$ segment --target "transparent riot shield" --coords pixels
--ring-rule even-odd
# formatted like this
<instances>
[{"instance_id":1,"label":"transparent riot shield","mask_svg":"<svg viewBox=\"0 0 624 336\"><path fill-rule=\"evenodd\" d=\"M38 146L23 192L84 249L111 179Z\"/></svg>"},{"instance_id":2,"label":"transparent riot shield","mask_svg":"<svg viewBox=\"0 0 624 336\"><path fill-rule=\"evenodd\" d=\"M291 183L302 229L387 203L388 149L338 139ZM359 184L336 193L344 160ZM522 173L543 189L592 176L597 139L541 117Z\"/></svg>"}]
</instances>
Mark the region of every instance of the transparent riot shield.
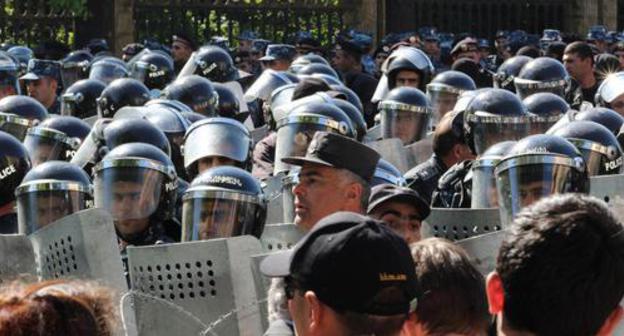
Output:
<instances>
[{"instance_id":1,"label":"transparent riot shield","mask_svg":"<svg viewBox=\"0 0 624 336\"><path fill-rule=\"evenodd\" d=\"M405 146L405 150L409 167L414 167L421 163L426 161L430 158L433 153L433 146L432 142L433 138L433 133L430 133L427 137L412 144L411 145Z\"/></svg>"},{"instance_id":2,"label":"transparent riot shield","mask_svg":"<svg viewBox=\"0 0 624 336\"><path fill-rule=\"evenodd\" d=\"M615 175L607 175L590 177L590 195L598 198L606 202L608 205L614 212L616 216L620 221L624 221L624 174L619 174Z\"/></svg>"},{"instance_id":3,"label":"transparent riot shield","mask_svg":"<svg viewBox=\"0 0 624 336\"><path fill-rule=\"evenodd\" d=\"M263 191L267 200L267 216L265 222L267 224L276 224L284 222L283 211L283 179L286 173L282 172L263 181L262 186Z\"/></svg>"},{"instance_id":4,"label":"transparent riot shield","mask_svg":"<svg viewBox=\"0 0 624 336\"><path fill-rule=\"evenodd\" d=\"M384 159L392 164L404 174L410 168L405 149L401 140L397 138L392 138L390 139L386 139L373 142L366 143L366 145L372 148L378 152L381 156Z\"/></svg>"},{"instance_id":5,"label":"transparent riot shield","mask_svg":"<svg viewBox=\"0 0 624 336\"><path fill-rule=\"evenodd\" d=\"M381 129L381 125L376 125L368 129L366 134L362 140L363 143L367 143L377 141L381 139L382 137Z\"/></svg>"},{"instance_id":6,"label":"transparent riot shield","mask_svg":"<svg viewBox=\"0 0 624 336\"><path fill-rule=\"evenodd\" d=\"M497 231L475 236L455 242L460 246L465 249L474 262L478 270L485 276L494 270L496 265L496 260L498 255L498 251L507 232L506 230Z\"/></svg>"},{"instance_id":7,"label":"transparent riot shield","mask_svg":"<svg viewBox=\"0 0 624 336\"><path fill-rule=\"evenodd\" d=\"M261 140L266 137L269 133L270 132L267 125L262 126L254 129L250 131L250 134L254 144L256 144Z\"/></svg>"},{"instance_id":8,"label":"transparent riot shield","mask_svg":"<svg viewBox=\"0 0 624 336\"><path fill-rule=\"evenodd\" d=\"M87 209L65 217L42 228L29 236L35 253L39 276L44 280L70 277L82 279L95 280L122 293L127 290L127 286L123 271L123 265L121 260L112 218L109 213L101 209Z\"/></svg>"},{"instance_id":9,"label":"transparent riot shield","mask_svg":"<svg viewBox=\"0 0 624 336\"><path fill-rule=\"evenodd\" d=\"M6 235L0 235L0 254L3 258L0 258L0 284L10 281L17 278L28 277L35 277L37 272L34 253L31 241L25 235L11 234Z\"/></svg>"},{"instance_id":10,"label":"transparent riot shield","mask_svg":"<svg viewBox=\"0 0 624 336\"><path fill-rule=\"evenodd\" d=\"M262 334L261 324L256 292L250 265L250 256L261 253L262 249L259 241L250 235L230 238L142 247L128 247L129 270L132 289L173 303L195 316L203 323L209 325L205 335L246 335L253 336Z\"/></svg>"},{"instance_id":11,"label":"transparent riot shield","mask_svg":"<svg viewBox=\"0 0 624 336\"><path fill-rule=\"evenodd\" d=\"M498 208L486 209L452 209L432 208L430 214L423 223L421 231L423 238L432 237L439 237L448 239L452 241L461 240L475 236L502 230L499 212Z\"/></svg>"}]
</instances>

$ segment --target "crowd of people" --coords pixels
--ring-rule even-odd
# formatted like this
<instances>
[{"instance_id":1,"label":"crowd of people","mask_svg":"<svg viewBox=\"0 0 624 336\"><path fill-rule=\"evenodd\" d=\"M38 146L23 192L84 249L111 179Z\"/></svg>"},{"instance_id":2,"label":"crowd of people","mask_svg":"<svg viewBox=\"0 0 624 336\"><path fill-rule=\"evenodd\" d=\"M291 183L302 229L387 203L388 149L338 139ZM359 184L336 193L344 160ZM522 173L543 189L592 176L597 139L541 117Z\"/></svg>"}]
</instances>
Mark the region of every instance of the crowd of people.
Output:
<instances>
[{"instance_id":1,"label":"crowd of people","mask_svg":"<svg viewBox=\"0 0 624 336\"><path fill-rule=\"evenodd\" d=\"M588 195L593 176L622 174L624 125L624 36L596 25L583 37L546 29L540 38L522 31L498 31L492 42L467 33L453 35L428 27L412 32L389 35L375 45L370 35L352 30L339 33L331 46L324 46L309 33L298 33L289 44L267 41L251 31L243 31L235 42L218 36L200 44L190 32L178 32L168 41L147 40L125 46L119 58L110 51L105 40L92 40L85 48L72 51L57 43L43 43L35 48L3 43L0 52L0 233L28 235L74 213L97 206L111 214L121 257L127 265L127 247L167 244L249 235L261 239L266 225L279 224L268 220L269 189L284 199L282 221L296 225L305 234L294 248L266 256L259 270L271 280L267 335L611 335L624 315L624 227L604 202ZM32 283L13 282L0 289L0 335L112 335L120 323L114 295L96 284L73 280ZM484 278L468 253L452 241L423 237L421 227L434 208L499 208L501 228L507 231L492 272ZM388 140L399 141L402 156L417 147L429 157L407 160L415 165L401 168L379 145Z\"/></svg>"}]
</instances>

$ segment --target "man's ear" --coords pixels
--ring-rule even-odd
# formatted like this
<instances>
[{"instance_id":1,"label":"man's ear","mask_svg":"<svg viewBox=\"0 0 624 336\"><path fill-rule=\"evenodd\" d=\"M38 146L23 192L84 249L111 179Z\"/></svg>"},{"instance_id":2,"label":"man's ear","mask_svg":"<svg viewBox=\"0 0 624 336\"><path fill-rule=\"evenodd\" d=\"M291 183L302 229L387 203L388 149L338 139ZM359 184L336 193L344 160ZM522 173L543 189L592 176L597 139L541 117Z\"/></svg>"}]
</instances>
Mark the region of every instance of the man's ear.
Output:
<instances>
[{"instance_id":1,"label":"man's ear","mask_svg":"<svg viewBox=\"0 0 624 336\"><path fill-rule=\"evenodd\" d=\"M624 310L622 306L618 305L611 313L604 322L601 328L597 334L597 336L603 336L612 335L615 329L621 322L624 315Z\"/></svg>"},{"instance_id":2,"label":"man's ear","mask_svg":"<svg viewBox=\"0 0 624 336\"><path fill-rule=\"evenodd\" d=\"M503 311L504 305L504 290L502 281L500 277L496 272L491 272L487 277L486 284L486 288L487 298L489 307L489 311L493 316Z\"/></svg>"},{"instance_id":3,"label":"man's ear","mask_svg":"<svg viewBox=\"0 0 624 336\"><path fill-rule=\"evenodd\" d=\"M304 295L304 299L308 307L309 317L309 327L311 331L317 331L322 330L324 320L326 313L325 308L313 291L307 291Z\"/></svg>"},{"instance_id":4,"label":"man's ear","mask_svg":"<svg viewBox=\"0 0 624 336\"><path fill-rule=\"evenodd\" d=\"M400 336L417 336L426 335L426 333L423 329L421 324L418 321L418 319L415 313L410 313L407 318L402 327L401 331Z\"/></svg>"}]
</instances>

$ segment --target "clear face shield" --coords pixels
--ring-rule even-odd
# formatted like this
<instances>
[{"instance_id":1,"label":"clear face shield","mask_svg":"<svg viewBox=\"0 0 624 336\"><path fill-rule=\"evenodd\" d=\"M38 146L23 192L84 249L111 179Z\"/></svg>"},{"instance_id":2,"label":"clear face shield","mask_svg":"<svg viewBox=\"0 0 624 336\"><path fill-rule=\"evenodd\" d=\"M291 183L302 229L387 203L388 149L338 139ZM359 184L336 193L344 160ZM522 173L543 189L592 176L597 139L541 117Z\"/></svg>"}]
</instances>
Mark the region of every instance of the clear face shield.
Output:
<instances>
[{"instance_id":1,"label":"clear face shield","mask_svg":"<svg viewBox=\"0 0 624 336\"><path fill-rule=\"evenodd\" d=\"M61 75L63 80L63 85L66 89L76 82L84 78L85 69L88 67L89 61L84 61L82 62L72 62L63 64Z\"/></svg>"},{"instance_id":2,"label":"clear face shield","mask_svg":"<svg viewBox=\"0 0 624 336\"><path fill-rule=\"evenodd\" d=\"M78 148L71 159L70 162L77 165L83 169L89 165L93 166L101 159L99 150L104 144L104 140L103 131L107 124L108 124L113 120L109 119L100 119L92 128L90 132Z\"/></svg>"},{"instance_id":3,"label":"clear face shield","mask_svg":"<svg viewBox=\"0 0 624 336\"><path fill-rule=\"evenodd\" d=\"M379 106L381 117L381 130L383 139L398 138L402 141L404 145L408 145L424 138L428 127L431 115L431 111L428 107L403 104L391 101L382 101Z\"/></svg>"},{"instance_id":4,"label":"clear face shield","mask_svg":"<svg viewBox=\"0 0 624 336\"><path fill-rule=\"evenodd\" d=\"M12 135L22 142L25 139L27 131L30 127L36 126L39 122L38 120L32 120L18 116L13 114L5 113L0 112L0 130L8 133Z\"/></svg>"},{"instance_id":5,"label":"clear face shield","mask_svg":"<svg viewBox=\"0 0 624 336\"><path fill-rule=\"evenodd\" d=\"M563 79L559 80L544 82L523 79L521 78L514 78L514 86L515 84L517 94L522 100L533 94L541 92L549 92L557 95L563 98L565 97L565 89L568 84L568 80Z\"/></svg>"},{"instance_id":6,"label":"clear face shield","mask_svg":"<svg viewBox=\"0 0 624 336\"><path fill-rule=\"evenodd\" d=\"M529 135L538 134L546 134L560 119L564 117L564 114L558 114L560 115L542 116L532 116L530 119L530 126Z\"/></svg>"},{"instance_id":7,"label":"clear face shield","mask_svg":"<svg viewBox=\"0 0 624 336\"><path fill-rule=\"evenodd\" d=\"M291 169L291 165L282 162L281 158L292 156L305 156L309 144L317 131L323 131L336 133L344 135L348 134L350 126L343 122L338 122L332 119L319 115L310 114L308 115L299 115L286 117L279 120L277 124L277 136L274 175Z\"/></svg>"},{"instance_id":8,"label":"clear face shield","mask_svg":"<svg viewBox=\"0 0 624 336\"><path fill-rule=\"evenodd\" d=\"M299 175L301 168L299 167L293 167L288 173L288 175L284 176L282 180L283 208L283 221L286 223L294 223L295 217L295 207L294 203L295 199L293 189L299 182Z\"/></svg>"},{"instance_id":9,"label":"clear face shield","mask_svg":"<svg viewBox=\"0 0 624 336\"><path fill-rule=\"evenodd\" d=\"M49 224L73 213L89 208L93 207L92 189L79 183L69 181L47 180L40 180L22 185L16 189L17 199L17 208L19 231L22 234L30 234Z\"/></svg>"},{"instance_id":10,"label":"clear face shield","mask_svg":"<svg viewBox=\"0 0 624 336\"><path fill-rule=\"evenodd\" d=\"M217 123L202 123L191 128L188 132L184 140L184 166L188 169L200 159L210 157L224 157L240 163L246 162L250 152L251 142L251 138L248 130L238 123L232 120L225 119L221 122Z\"/></svg>"},{"instance_id":11,"label":"clear face shield","mask_svg":"<svg viewBox=\"0 0 624 336\"><path fill-rule=\"evenodd\" d=\"M101 61L92 64L89 74L89 79L95 79L101 81L107 85L116 79L128 77L128 72L126 68L122 65L118 63L114 62Z\"/></svg>"},{"instance_id":12,"label":"clear face shield","mask_svg":"<svg viewBox=\"0 0 624 336\"><path fill-rule=\"evenodd\" d=\"M148 160L127 158L129 159L117 159L113 161L101 161L94 169L94 184L95 206L107 210L113 217L117 231L123 235L132 235L145 231L149 226L149 219L157 210L160 202L165 176L161 171L154 168L155 164Z\"/></svg>"},{"instance_id":13,"label":"clear face shield","mask_svg":"<svg viewBox=\"0 0 624 336\"><path fill-rule=\"evenodd\" d=\"M84 96L80 93L66 93L61 96L61 115L70 116L77 116L78 105L84 100ZM92 115L96 115L98 111L93 111Z\"/></svg>"},{"instance_id":14,"label":"clear face shield","mask_svg":"<svg viewBox=\"0 0 624 336\"><path fill-rule=\"evenodd\" d=\"M579 149L585 161L589 176L620 174L622 170L623 159L621 151L617 148L612 146L604 146L601 144L591 141L580 139L568 138L567 140Z\"/></svg>"},{"instance_id":15,"label":"clear face shield","mask_svg":"<svg viewBox=\"0 0 624 336\"><path fill-rule=\"evenodd\" d=\"M21 93L20 87L18 79L18 69L16 65L12 62L10 60L6 60L0 59L0 86L9 86L13 88L15 92L15 95L20 95ZM0 98L4 98L1 95Z\"/></svg>"},{"instance_id":16,"label":"clear face shield","mask_svg":"<svg viewBox=\"0 0 624 336\"><path fill-rule=\"evenodd\" d=\"M508 117L503 117L486 113L478 112L475 114L470 114L466 116L468 120L472 125L474 137L474 145L477 155L481 155L491 146L500 142L511 140L519 140L529 135L530 123L528 116Z\"/></svg>"},{"instance_id":17,"label":"clear face shield","mask_svg":"<svg viewBox=\"0 0 624 336\"><path fill-rule=\"evenodd\" d=\"M257 99L267 102L270 98L274 90L282 86L294 83L294 80L288 77L285 73L268 69L263 71L259 78L248 88L244 95L245 102L251 102Z\"/></svg>"},{"instance_id":18,"label":"clear face shield","mask_svg":"<svg viewBox=\"0 0 624 336\"><path fill-rule=\"evenodd\" d=\"M436 126L445 114L453 110L462 91L446 85L434 84L427 84L427 95L431 103L432 111L432 126Z\"/></svg>"},{"instance_id":19,"label":"clear face shield","mask_svg":"<svg viewBox=\"0 0 624 336\"><path fill-rule=\"evenodd\" d=\"M581 158L573 159L559 155L551 154L529 154L508 158L500 162L495 170L499 206L503 227L510 224L515 216L524 208L549 195L568 192L574 190L578 187L573 185L579 175L584 174L585 164Z\"/></svg>"},{"instance_id":20,"label":"clear face shield","mask_svg":"<svg viewBox=\"0 0 624 336\"><path fill-rule=\"evenodd\" d=\"M498 207L498 197L494 172L495 165L499 162L501 158L493 156L476 159L472 165L472 177L471 200L471 208L494 208Z\"/></svg>"},{"instance_id":21,"label":"clear face shield","mask_svg":"<svg viewBox=\"0 0 624 336\"><path fill-rule=\"evenodd\" d=\"M185 193L183 200L182 231L181 241L192 241L231 237L243 235L259 235L264 223L258 223L258 214L261 210L263 201L259 197L216 188L196 188Z\"/></svg>"},{"instance_id":22,"label":"clear face shield","mask_svg":"<svg viewBox=\"0 0 624 336\"><path fill-rule=\"evenodd\" d=\"M69 161L74 155L80 144L80 140L76 138L70 138L64 133L52 129L40 127L33 127L28 130L23 144L27 148L33 167L50 160Z\"/></svg>"}]
</instances>

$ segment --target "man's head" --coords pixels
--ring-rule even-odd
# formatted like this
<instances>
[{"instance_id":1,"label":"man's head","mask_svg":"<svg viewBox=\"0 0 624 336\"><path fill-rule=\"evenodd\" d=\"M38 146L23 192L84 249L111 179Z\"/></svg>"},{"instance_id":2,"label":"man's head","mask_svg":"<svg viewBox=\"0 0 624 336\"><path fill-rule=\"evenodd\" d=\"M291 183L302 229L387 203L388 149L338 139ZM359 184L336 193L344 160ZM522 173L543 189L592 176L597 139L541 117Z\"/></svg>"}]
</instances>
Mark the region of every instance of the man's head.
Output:
<instances>
[{"instance_id":1,"label":"man's head","mask_svg":"<svg viewBox=\"0 0 624 336\"><path fill-rule=\"evenodd\" d=\"M267 47L265 55L258 60L262 62L263 68L267 69L271 69L277 71L287 71L296 55L296 51L295 47L291 45L281 44L271 44Z\"/></svg>"},{"instance_id":2,"label":"man's head","mask_svg":"<svg viewBox=\"0 0 624 336\"><path fill-rule=\"evenodd\" d=\"M281 160L286 163L301 166L298 183L293 189L295 208L295 223L305 230L309 230L322 218L335 212L342 211L365 213L370 193L370 183L380 156L376 151L350 138L332 133L322 132L317 132L309 146L305 157L288 157Z\"/></svg>"},{"instance_id":3,"label":"man's head","mask_svg":"<svg viewBox=\"0 0 624 336\"><path fill-rule=\"evenodd\" d=\"M463 113L451 111L444 115L435 129L433 139L433 152L444 161L447 166L449 167L459 162L469 159L474 159L474 155L465 141L465 138L463 132Z\"/></svg>"},{"instance_id":4,"label":"man's head","mask_svg":"<svg viewBox=\"0 0 624 336\"><path fill-rule=\"evenodd\" d=\"M270 277L286 277L286 293L290 313L293 318L297 335L301 336L326 335L398 335L408 313L415 308L416 299L420 293L414 272L413 262L407 245L402 238L379 222L364 216L348 212L340 212L325 218L291 250L269 256L261 264L261 272Z\"/></svg>"},{"instance_id":5,"label":"man's head","mask_svg":"<svg viewBox=\"0 0 624 336\"><path fill-rule=\"evenodd\" d=\"M471 38L467 38L457 43L458 44L451 50L451 55L454 61L456 61L460 59L465 58L469 59L476 63L480 62L480 52L479 52L477 40Z\"/></svg>"},{"instance_id":6,"label":"man's head","mask_svg":"<svg viewBox=\"0 0 624 336\"><path fill-rule=\"evenodd\" d=\"M60 83L60 71L61 67L60 63L55 61L32 59L29 63L27 73L19 79L24 81L26 85L28 95L38 101L47 108L49 108L55 103Z\"/></svg>"},{"instance_id":7,"label":"man's head","mask_svg":"<svg viewBox=\"0 0 624 336\"><path fill-rule=\"evenodd\" d=\"M334 55L332 59L332 66L340 72L345 73L353 71L361 68L361 64L362 52L358 50L357 46L353 46L352 43L345 42L341 44L337 44L334 51Z\"/></svg>"},{"instance_id":8,"label":"man's head","mask_svg":"<svg viewBox=\"0 0 624 336\"><path fill-rule=\"evenodd\" d=\"M404 336L419 335L485 335L490 321L485 290L485 280L475 267L466 252L459 246L443 239L437 238L430 238L411 245L412 256L414 260L417 280L422 292L426 294L419 300L416 311L410 315L408 322L404 326Z\"/></svg>"},{"instance_id":9,"label":"man's head","mask_svg":"<svg viewBox=\"0 0 624 336\"><path fill-rule=\"evenodd\" d=\"M395 78L395 87L402 87L404 86L418 88L420 87L420 82L421 80L419 72L407 69L403 69L398 71Z\"/></svg>"},{"instance_id":10,"label":"man's head","mask_svg":"<svg viewBox=\"0 0 624 336\"><path fill-rule=\"evenodd\" d=\"M604 203L597 199L579 194L563 194L543 199L522 211L516 218L500 248L495 271L488 276L486 287L490 312L499 316L499 332L525 332L535 335L609 335L624 314L619 304L624 294L624 228Z\"/></svg>"},{"instance_id":11,"label":"man's head","mask_svg":"<svg viewBox=\"0 0 624 336\"><path fill-rule=\"evenodd\" d=\"M591 47L586 43L577 41L568 45L564 50L563 61L565 67L570 76L580 82L588 76L593 76L593 55Z\"/></svg>"},{"instance_id":12,"label":"man's head","mask_svg":"<svg viewBox=\"0 0 624 336\"><path fill-rule=\"evenodd\" d=\"M177 64L184 64L189 59L191 55L196 49L196 45L193 39L189 35L181 33L172 36L172 42L171 51L173 60Z\"/></svg>"},{"instance_id":13,"label":"man's head","mask_svg":"<svg viewBox=\"0 0 624 336\"><path fill-rule=\"evenodd\" d=\"M367 211L368 215L383 222L398 234L402 236L406 241L409 244L419 241L421 237L420 229L423 221L430 213L430 208L428 203L424 200L412 189L389 184L381 184L372 188Z\"/></svg>"}]
</instances>

